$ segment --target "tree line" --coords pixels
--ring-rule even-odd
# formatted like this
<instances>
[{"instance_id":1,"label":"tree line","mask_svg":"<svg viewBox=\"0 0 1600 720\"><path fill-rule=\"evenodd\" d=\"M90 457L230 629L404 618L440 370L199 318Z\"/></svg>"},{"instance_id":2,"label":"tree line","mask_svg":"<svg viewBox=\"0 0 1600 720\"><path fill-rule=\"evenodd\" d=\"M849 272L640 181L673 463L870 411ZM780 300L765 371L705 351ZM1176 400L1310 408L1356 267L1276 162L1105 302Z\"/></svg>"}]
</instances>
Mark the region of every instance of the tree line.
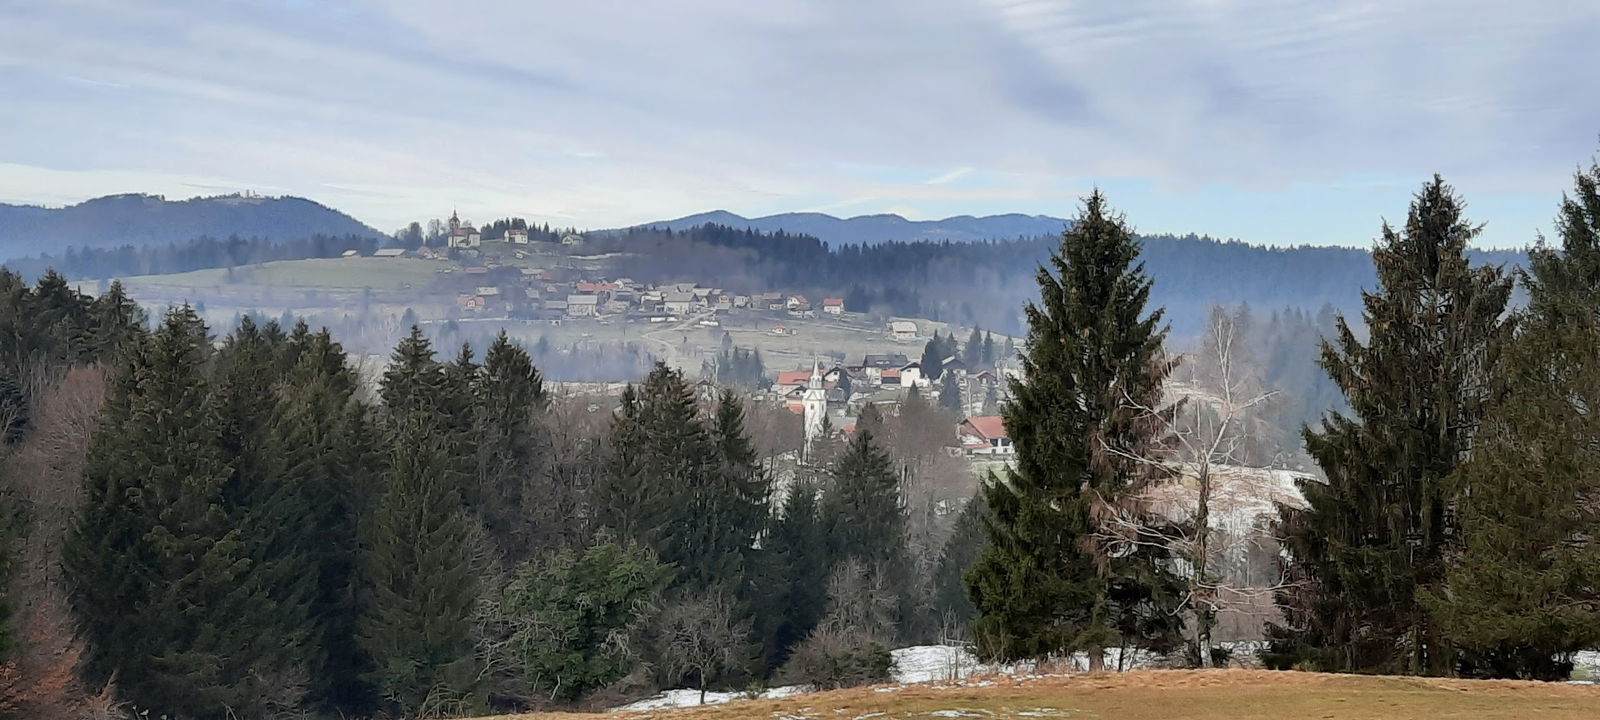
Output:
<instances>
[{"instance_id":1,"label":"tree line","mask_svg":"<svg viewBox=\"0 0 1600 720\"><path fill-rule=\"evenodd\" d=\"M1402 226L1384 225L1372 255L1378 285L1363 296L1361 324L1336 313L1332 335L1320 343L1320 364L1342 397L1340 408L1303 427L1304 446L1322 475L1298 483L1305 502L1284 504L1274 530L1281 544L1280 580L1271 585L1282 618L1268 625L1267 665L1329 671L1544 679L1566 678L1575 652L1600 646L1600 551L1592 541L1600 527L1600 467L1593 441L1600 434L1592 410L1600 389L1600 165L1579 173L1558 214L1559 245L1539 243L1526 269L1472 263L1469 247L1481 228L1466 218L1462 199L1438 176L1418 190ZM963 579L978 616L972 629L980 654L998 660L1061 658L1082 652L1090 668L1102 668L1108 649L1129 648L1165 655L1185 648L1192 663L1204 665L1226 655L1207 641L1217 586L1207 575L1206 466L1220 459L1174 430L1191 408L1162 396L1175 359L1161 349L1166 331L1135 236L1096 192L1037 277L1041 299L1027 307L1029 338L1004 416L1017 451L1015 468L983 486L982 547ZM1153 508L1151 489L1173 480L1175 468L1200 469L1199 505L1177 515ZM1230 396L1216 402L1211 416L1247 406ZM1529 296L1525 308L1509 304L1517 285ZM1213 324L1235 325L1240 316L1214 312ZM1274 316L1279 328L1303 324L1303 318Z\"/></svg>"},{"instance_id":2,"label":"tree line","mask_svg":"<svg viewBox=\"0 0 1600 720\"><path fill-rule=\"evenodd\" d=\"M619 398L601 399L594 431L575 430L586 411L550 398L530 353L501 334L480 355L467 345L445 358L417 328L399 342L376 385L364 381L331 333L244 316L219 340L187 305L169 309L152 328L117 286L91 300L51 272L34 288L5 273L3 315L8 341L8 387L7 457L30 458L36 447L62 445L81 460L76 469L0 476L7 498L62 497L6 516L11 533L1 555L51 572L6 583L4 597L50 611L17 624L0 676L0 710L32 718L73 711L94 700L171 717L266 717L281 713L411 716L605 704L667 687L740 688L773 680L843 686L888 677L891 647L932 639L942 612L930 573L945 547L924 547L903 493L908 471L890 455L902 419L867 415L853 436L817 448L817 462L779 477L750 436L746 403L730 389L707 395L677 371L659 365ZM78 390L84 372L104 379L82 420L90 429L70 442L30 419L29 411ZM949 417L924 415L949 431Z\"/></svg>"}]
</instances>

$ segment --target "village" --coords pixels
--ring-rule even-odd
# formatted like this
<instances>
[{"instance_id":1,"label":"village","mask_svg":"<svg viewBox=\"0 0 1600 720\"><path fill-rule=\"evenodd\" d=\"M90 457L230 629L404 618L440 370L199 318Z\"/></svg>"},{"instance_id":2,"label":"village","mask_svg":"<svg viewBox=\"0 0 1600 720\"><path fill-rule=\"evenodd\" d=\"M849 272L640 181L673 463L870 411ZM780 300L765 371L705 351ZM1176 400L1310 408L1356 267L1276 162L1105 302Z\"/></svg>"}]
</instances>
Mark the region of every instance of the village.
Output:
<instances>
[{"instance_id":1,"label":"village","mask_svg":"<svg viewBox=\"0 0 1600 720\"><path fill-rule=\"evenodd\" d=\"M445 313L449 321L542 327L568 336L591 337L600 329L634 326L658 359L685 370L708 386L718 383L720 352L741 345L740 337L797 335L800 328L831 322L858 335L877 339L849 343L865 351L814 345L815 333L808 337L809 358L777 353L778 368L765 368L761 382L745 384L753 400L777 404L804 418L808 448L820 435L847 436L855 431L856 419L871 405L884 415L894 415L911 394L949 410L956 426L949 455L1003 462L1014 452L997 410L1008 392L1005 378L1017 372L1008 350L995 347L993 334L986 352L952 353L937 358L939 368L925 368L925 344L939 332L911 319L894 318L876 322L861 309L847 307L845 297L808 298L805 294L769 289L743 292L689 282L649 284L626 277L606 277L569 259L587 240L579 234L558 235L562 253L540 253L538 246L552 243L531 240L527 228L509 227L494 239L452 213L444 246L406 250L391 247L374 251L372 258L416 258L443 263L437 281L454 290L454 306ZM701 331L719 338L721 343L688 343L688 333ZM1011 338L1001 338L1011 353ZM360 257L353 249L343 256Z\"/></svg>"}]
</instances>

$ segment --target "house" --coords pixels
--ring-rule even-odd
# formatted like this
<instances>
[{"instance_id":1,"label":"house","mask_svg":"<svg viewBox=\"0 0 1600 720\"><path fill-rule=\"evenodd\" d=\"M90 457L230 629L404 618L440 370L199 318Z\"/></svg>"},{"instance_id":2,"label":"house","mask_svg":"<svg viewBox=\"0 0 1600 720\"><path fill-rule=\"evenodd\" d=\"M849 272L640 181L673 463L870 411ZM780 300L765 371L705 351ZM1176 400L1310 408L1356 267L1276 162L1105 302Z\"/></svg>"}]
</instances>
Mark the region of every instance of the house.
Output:
<instances>
[{"instance_id":1,"label":"house","mask_svg":"<svg viewBox=\"0 0 1600 720\"><path fill-rule=\"evenodd\" d=\"M489 286L480 286L476 288L476 294L486 297L498 296L500 293L499 287Z\"/></svg>"},{"instance_id":2,"label":"house","mask_svg":"<svg viewBox=\"0 0 1600 720\"><path fill-rule=\"evenodd\" d=\"M822 302L822 311L827 314L838 316L844 314L844 298L824 298Z\"/></svg>"},{"instance_id":3,"label":"house","mask_svg":"<svg viewBox=\"0 0 1600 720\"><path fill-rule=\"evenodd\" d=\"M692 292L676 291L671 291L664 294L663 306L664 312L675 314L685 314L691 312L695 302L695 298Z\"/></svg>"},{"instance_id":4,"label":"house","mask_svg":"<svg viewBox=\"0 0 1600 720\"><path fill-rule=\"evenodd\" d=\"M809 308L809 301L802 295L790 295L785 302L785 307L790 310L796 310L802 307Z\"/></svg>"},{"instance_id":5,"label":"house","mask_svg":"<svg viewBox=\"0 0 1600 720\"><path fill-rule=\"evenodd\" d=\"M358 250L351 249L345 251L341 253L341 257L348 258L359 257L360 254Z\"/></svg>"},{"instance_id":6,"label":"house","mask_svg":"<svg viewBox=\"0 0 1600 720\"><path fill-rule=\"evenodd\" d=\"M756 303L757 307L764 308L771 310L781 310L785 309L785 302L783 294L778 292L768 292L759 296Z\"/></svg>"},{"instance_id":7,"label":"house","mask_svg":"<svg viewBox=\"0 0 1600 720\"><path fill-rule=\"evenodd\" d=\"M607 314L619 314L627 312L629 308L629 304L623 300L614 298L603 303L603 311Z\"/></svg>"},{"instance_id":8,"label":"house","mask_svg":"<svg viewBox=\"0 0 1600 720\"><path fill-rule=\"evenodd\" d=\"M561 300L546 301L544 307L546 316L549 317L557 316L566 314L569 308L567 301Z\"/></svg>"},{"instance_id":9,"label":"house","mask_svg":"<svg viewBox=\"0 0 1600 720\"><path fill-rule=\"evenodd\" d=\"M486 275L488 272L488 268L483 266L475 266L471 267L467 267L464 272L469 275Z\"/></svg>"},{"instance_id":10,"label":"house","mask_svg":"<svg viewBox=\"0 0 1600 720\"><path fill-rule=\"evenodd\" d=\"M917 327L914 322L901 320L891 322L889 327L892 338L896 340L913 340L917 338Z\"/></svg>"},{"instance_id":11,"label":"house","mask_svg":"<svg viewBox=\"0 0 1600 720\"><path fill-rule=\"evenodd\" d=\"M747 295L735 295L733 299L733 306L736 308L748 308L751 304L751 298Z\"/></svg>"},{"instance_id":12,"label":"house","mask_svg":"<svg viewBox=\"0 0 1600 720\"><path fill-rule=\"evenodd\" d=\"M483 296L472 294L459 294L457 300L458 307L463 311L476 313L484 311L488 302Z\"/></svg>"},{"instance_id":13,"label":"house","mask_svg":"<svg viewBox=\"0 0 1600 720\"><path fill-rule=\"evenodd\" d=\"M523 228L511 228L506 231L505 242L513 244L529 244L529 235L527 229Z\"/></svg>"},{"instance_id":14,"label":"house","mask_svg":"<svg viewBox=\"0 0 1600 720\"><path fill-rule=\"evenodd\" d=\"M562 237L561 242L563 245L572 246L582 245L586 240L583 236L576 234L569 234Z\"/></svg>"},{"instance_id":15,"label":"house","mask_svg":"<svg viewBox=\"0 0 1600 720\"><path fill-rule=\"evenodd\" d=\"M957 356L953 355L944 359L941 363L941 374L951 374L958 380L964 379L968 373L968 366Z\"/></svg>"},{"instance_id":16,"label":"house","mask_svg":"<svg viewBox=\"0 0 1600 720\"><path fill-rule=\"evenodd\" d=\"M899 368L900 385L904 387L911 387L916 386L923 387L927 387L929 383L928 379L924 375L920 363L916 362L910 362Z\"/></svg>"},{"instance_id":17,"label":"house","mask_svg":"<svg viewBox=\"0 0 1600 720\"><path fill-rule=\"evenodd\" d=\"M600 297L595 295L568 295L566 301L566 314L571 317L591 317L598 314Z\"/></svg>"},{"instance_id":18,"label":"house","mask_svg":"<svg viewBox=\"0 0 1600 720\"><path fill-rule=\"evenodd\" d=\"M481 235L478 230L469 225L458 226L451 231L448 242L450 247L457 248L466 248L479 247L481 243Z\"/></svg>"},{"instance_id":19,"label":"house","mask_svg":"<svg viewBox=\"0 0 1600 720\"><path fill-rule=\"evenodd\" d=\"M809 381L813 371L811 370L797 370L793 371L782 371L778 373L777 380L775 384L777 387L786 389L796 387L805 387Z\"/></svg>"},{"instance_id":20,"label":"house","mask_svg":"<svg viewBox=\"0 0 1600 720\"><path fill-rule=\"evenodd\" d=\"M999 416L980 416L967 418L957 428L957 435L967 455L1008 456L1014 455L1015 450L1004 426L1003 419Z\"/></svg>"},{"instance_id":21,"label":"house","mask_svg":"<svg viewBox=\"0 0 1600 720\"><path fill-rule=\"evenodd\" d=\"M406 251L402 248L384 248L376 251L372 257L387 258L402 257Z\"/></svg>"}]
</instances>

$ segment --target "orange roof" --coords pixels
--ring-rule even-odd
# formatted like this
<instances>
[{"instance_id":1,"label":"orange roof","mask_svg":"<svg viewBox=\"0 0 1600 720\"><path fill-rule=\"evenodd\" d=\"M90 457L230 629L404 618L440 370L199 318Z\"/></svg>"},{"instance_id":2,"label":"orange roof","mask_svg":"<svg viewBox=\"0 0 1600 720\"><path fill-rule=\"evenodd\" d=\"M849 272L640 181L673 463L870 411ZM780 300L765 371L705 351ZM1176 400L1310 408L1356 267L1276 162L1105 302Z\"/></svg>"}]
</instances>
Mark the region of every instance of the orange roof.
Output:
<instances>
[{"instance_id":1,"label":"orange roof","mask_svg":"<svg viewBox=\"0 0 1600 720\"><path fill-rule=\"evenodd\" d=\"M887 368L881 371L881 378L897 378L901 377L902 371L898 368Z\"/></svg>"},{"instance_id":2,"label":"orange roof","mask_svg":"<svg viewBox=\"0 0 1600 720\"><path fill-rule=\"evenodd\" d=\"M986 439L1003 438L1008 436L1001 416L978 416L969 418L962 424L969 427L978 435Z\"/></svg>"},{"instance_id":3,"label":"orange roof","mask_svg":"<svg viewBox=\"0 0 1600 720\"><path fill-rule=\"evenodd\" d=\"M798 385L804 385L808 383L812 374L811 370L798 370L794 371L783 371L778 373L777 384L781 386Z\"/></svg>"},{"instance_id":4,"label":"orange roof","mask_svg":"<svg viewBox=\"0 0 1600 720\"><path fill-rule=\"evenodd\" d=\"M844 302L843 298L824 298L822 302L824 306L842 306Z\"/></svg>"}]
</instances>

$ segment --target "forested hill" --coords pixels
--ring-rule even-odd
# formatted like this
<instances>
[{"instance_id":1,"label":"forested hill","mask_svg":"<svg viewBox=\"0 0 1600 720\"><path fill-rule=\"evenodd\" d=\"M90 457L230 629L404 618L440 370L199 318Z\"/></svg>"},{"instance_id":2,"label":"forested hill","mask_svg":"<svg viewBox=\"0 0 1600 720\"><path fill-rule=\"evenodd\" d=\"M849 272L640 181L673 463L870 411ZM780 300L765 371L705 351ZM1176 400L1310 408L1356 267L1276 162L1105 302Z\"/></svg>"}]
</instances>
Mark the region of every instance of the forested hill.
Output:
<instances>
[{"instance_id":1,"label":"forested hill","mask_svg":"<svg viewBox=\"0 0 1600 720\"><path fill-rule=\"evenodd\" d=\"M682 230L709 224L768 232L781 231L818 238L833 245L854 244L872 245L884 242L943 241L968 242L995 239L1009 239L1059 234L1068 223L1064 219L1040 215L1008 214L978 217L958 216L932 221L914 221L892 213L841 218L821 213L787 213L754 218L746 218L728 211L718 210L639 226Z\"/></svg>"},{"instance_id":2,"label":"forested hill","mask_svg":"<svg viewBox=\"0 0 1600 720\"><path fill-rule=\"evenodd\" d=\"M299 239L318 235L380 237L382 233L338 211L299 197L223 196L170 201L158 196L128 194L101 197L63 208L0 204L0 260L45 254L58 255L70 247L89 248L154 245L188 241L203 236L223 238L231 236L277 240Z\"/></svg>"},{"instance_id":3,"label":"forested hill","mask_svg":"<svg viewBox=\"0 0 1600 720\"><path fill-rule=\"evenodd\" d=\"M781 231L770 233L712 224L675 232L654 228L628 230L601 242L628 253L616 271L639 280L699 282L740 291L779 288L845 296L848 309L932 319L1010 333L1023 332L1022 307L1038 293L1033 273L1060 244L1059 234L1011 240L972 242L886 242L873 245L828 245L818 238ZM1198 331L1210 304L1246 304L1263 311L1297 308L1315 312L1327 306L1356 318L1360 313L1361 291L1376 286L1371 254L1362 249L1323 247L1271 248L1192 235L1144 237L1142 259L1154 282L1151 304L1165 307L1175 335L1186 336ZM1521 265L1527 256L1521 251L1473 252L1474 262L1502 265Z\"/></svg>"}]
</instances>

